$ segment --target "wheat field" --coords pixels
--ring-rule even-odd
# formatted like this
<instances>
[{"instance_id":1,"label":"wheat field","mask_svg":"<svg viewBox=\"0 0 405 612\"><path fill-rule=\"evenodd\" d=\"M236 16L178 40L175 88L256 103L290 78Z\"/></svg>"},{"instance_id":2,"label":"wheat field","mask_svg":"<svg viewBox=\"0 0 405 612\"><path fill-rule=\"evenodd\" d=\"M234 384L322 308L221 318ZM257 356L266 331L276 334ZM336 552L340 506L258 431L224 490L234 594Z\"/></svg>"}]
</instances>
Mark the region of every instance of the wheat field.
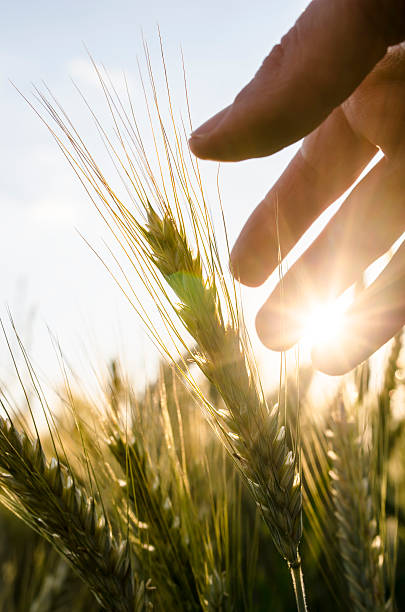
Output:
<instances>
[{"instance_id":1,"label":"wheat field","mask_svg":"<svg viewBox=\"0 0 405 612\"><path fill-rule=\"evenodd\" d=\"M217 227L198 164L186 145L191 113L186 95L185 114L180 117L175 108L163 55L161 65L154 70L145 44L145 78L137 86L144 95L149 134L145 140L133 102L133 93L127 83L118 91L107 71L93 64L109 119L109 124L88 105L89 125L102 141L116 175L110 177L86 143L87 135L77 131L73 120L49 90L39 88L26 100L55 140L110 232L112 248L101 250L89 245L111 276L111 291L122 291L161 353L160 373L140 391L118 360L105 359L106 367L98 377L102 394L94 399L79 394L66 367L57 402L51 406L16 326L3 324L4 342L14 347L9 354L18 376L19 393L13 397L2 383L0 398L0 523L1 610L42 612L75 610L155 611L320 610L399 610L405 598L403 582L405 445L404 364L401 333L386 348L378 367L367 362L340 380L336 390L318 406L311 397L317 378L309 365L283 373L278 387L269 391L260 375L245 322L239 293L223 256L226 227ZM223 216L219 200L216 215Z\"/></svg>"}]
</instances>

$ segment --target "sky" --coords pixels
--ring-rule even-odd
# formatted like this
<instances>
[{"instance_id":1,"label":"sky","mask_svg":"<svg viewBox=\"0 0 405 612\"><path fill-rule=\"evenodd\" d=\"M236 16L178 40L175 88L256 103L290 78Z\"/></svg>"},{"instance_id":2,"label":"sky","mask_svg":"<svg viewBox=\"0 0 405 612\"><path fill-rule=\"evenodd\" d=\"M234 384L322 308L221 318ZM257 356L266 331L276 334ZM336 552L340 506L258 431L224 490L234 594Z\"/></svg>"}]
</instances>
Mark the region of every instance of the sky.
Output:
<instances>
[{"instance_id":1,"label":"sky","mask_svg":"<svg viewBox=\"0 0 405 612\"><path fill-rule=\"evenodd\" d=\"M0 0L2 16L0 28L0 159L0 199L2 215L0 249L0 312L4 321L9 310L39 372L51 380L60 371L51 337L57 338L68 362L83 374L104 367L109 359L118 356L123 359L135 380L153 372L154 364L150 346L135 314L80 235L96 245L102 239L104 230L87 196L50 135L11 83L32 100L33 85L46 84L72 116L86 129L87 116L72 82L72 78L92 101L98 99L99 89L85 48L118 79L124 70L132 86L137 89L137 57L142 62L142 32L149 45L153 62L158 66L159 58L157 23L162 33L172 89L175 97L183 95L180 47L184 53L193 120L195 127L229 102L254 73L268 52L294 22L308 2L297 0L281 3L274 0L186 2L182 0L138 2L134 0L30 1L11 2ZM221 193L231 243L235 240L246 218L277 178L296 150L296 144L269 158L221 166ZM247 317L251 328L254 315L264 298L263 290L244 294ZM210 186L215 182L216 164L204 161L202 167ZM0 341L0 374L11 364L4 342ZM265 357L271 370L277 374L278 357L266 350Z\"/></svg>"}]
</instances>

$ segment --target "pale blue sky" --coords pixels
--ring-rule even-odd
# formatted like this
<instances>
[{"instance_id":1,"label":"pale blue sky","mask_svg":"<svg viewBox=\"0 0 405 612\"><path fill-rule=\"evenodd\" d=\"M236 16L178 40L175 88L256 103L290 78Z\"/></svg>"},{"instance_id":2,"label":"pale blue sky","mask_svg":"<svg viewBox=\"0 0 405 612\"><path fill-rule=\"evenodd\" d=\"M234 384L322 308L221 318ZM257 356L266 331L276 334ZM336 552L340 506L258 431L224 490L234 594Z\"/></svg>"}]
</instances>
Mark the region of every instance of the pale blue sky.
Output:
<instances>
[{"instance_id":1,"label":"pale blue sky","mask_svg":"<svg viewBox=\"0 0 405 612\"><path fill-rule=\"evenodd\" d=\"M174 93L181 96L180 44L185 55L194 121L196 125L228 103L251 76L266 54L295 20L308 2L301 0L282 3L274 0L186 2L182 0L116 1L1 1L2 15L0 30L0 119L1 149L0 198L2 214L0 249L0 305L3 316L5 303L11 307L23 336L29 332L24 320L33 307L37 311L33 342L36 363L52 377L56 367L46 332L45 323L57 335L71 362L79 368L88 357L101 362L123 351L134 371L150 359L136 318L105 272L75 231L75 226L92 241L97 241L103 231L84 192L47 132L9 83L9 78L26 94L30 94L31 84L44 80L67 109L83 120L70 75L91 95L96 94L83 45L83 41L98 61L103 62L114 76L124 70L136 81L136 57L142 55L141 29L151 46L152 59L157 58L156 22L161 26ZM270 158L223 166L221 175L224 208L233 241L248 214L269 188L291 156L294 147ZM206 163L208 178L215 172L214 165ZM247 314L252 320L254 308L250 303ZM0 349L0 357L4 363L4 351ZM259 307L260 291L256 299Z\"/></svg>"}]
</instances>

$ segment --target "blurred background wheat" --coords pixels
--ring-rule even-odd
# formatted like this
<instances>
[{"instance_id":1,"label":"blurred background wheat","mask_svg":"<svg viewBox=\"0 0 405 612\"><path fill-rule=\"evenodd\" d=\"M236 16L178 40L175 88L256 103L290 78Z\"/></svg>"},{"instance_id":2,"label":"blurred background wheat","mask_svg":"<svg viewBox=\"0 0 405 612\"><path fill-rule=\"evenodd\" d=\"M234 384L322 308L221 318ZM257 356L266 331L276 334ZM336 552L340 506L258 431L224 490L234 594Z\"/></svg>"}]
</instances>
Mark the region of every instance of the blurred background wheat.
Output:
<instances>
[{"instance_id":1,"label":"blurred background wheat","mask_svg":"<svg viewBox=\"0 0 405 612\"><path fill-rule=\"evenodd\" d=\"M202 415L200 401L180 380L175 368L162 364L158 379L137 393L117 362L113 361L101 383L103 392L95 403L72 392L68 384L60 388L60 401L51 407L55 422L36 433L31 420L30 409L40 416L37 384L26 379L27 398L11 408L6 389L2 388L2 405L10 420L1 422L1 595L0 610L147 610L295 610L295 603L287 570L251 495L220 441ZM364 610L400 609L403 600L404 512L404 429L401 341L395 338L384 367L384 381L379 390L372 390L366 365L345 380L335 397L320 408L309 400L313 374L308 367L300 372L301 430L303 448L304 530L301 548L309 609ZM216 406L222 405L214 385L200 380L201 392ZM288 408L293 415L298 378L289 378ZM266 400L272 405L279 395L277 389Z\"/></svg>"}]
</instances>

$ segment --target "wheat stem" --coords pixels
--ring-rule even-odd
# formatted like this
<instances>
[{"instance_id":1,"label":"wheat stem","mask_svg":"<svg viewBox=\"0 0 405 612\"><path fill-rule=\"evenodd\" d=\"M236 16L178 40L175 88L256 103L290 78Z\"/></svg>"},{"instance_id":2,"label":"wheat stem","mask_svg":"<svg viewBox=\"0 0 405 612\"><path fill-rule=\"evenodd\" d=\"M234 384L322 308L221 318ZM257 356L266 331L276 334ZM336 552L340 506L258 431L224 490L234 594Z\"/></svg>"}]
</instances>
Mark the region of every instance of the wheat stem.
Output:
<instances>
[{"instance_id":1,"label":"wheat stem","mask_svg":"<svg viewBox=\"0 0 405 612\"><path fill-rule=\"evenodd\" d=\"M297 612L307 612L307 608L303 575L301 561L295 564L289 564L289 567L293 585L297 608Z\"/></svg>"}]
</instances>

